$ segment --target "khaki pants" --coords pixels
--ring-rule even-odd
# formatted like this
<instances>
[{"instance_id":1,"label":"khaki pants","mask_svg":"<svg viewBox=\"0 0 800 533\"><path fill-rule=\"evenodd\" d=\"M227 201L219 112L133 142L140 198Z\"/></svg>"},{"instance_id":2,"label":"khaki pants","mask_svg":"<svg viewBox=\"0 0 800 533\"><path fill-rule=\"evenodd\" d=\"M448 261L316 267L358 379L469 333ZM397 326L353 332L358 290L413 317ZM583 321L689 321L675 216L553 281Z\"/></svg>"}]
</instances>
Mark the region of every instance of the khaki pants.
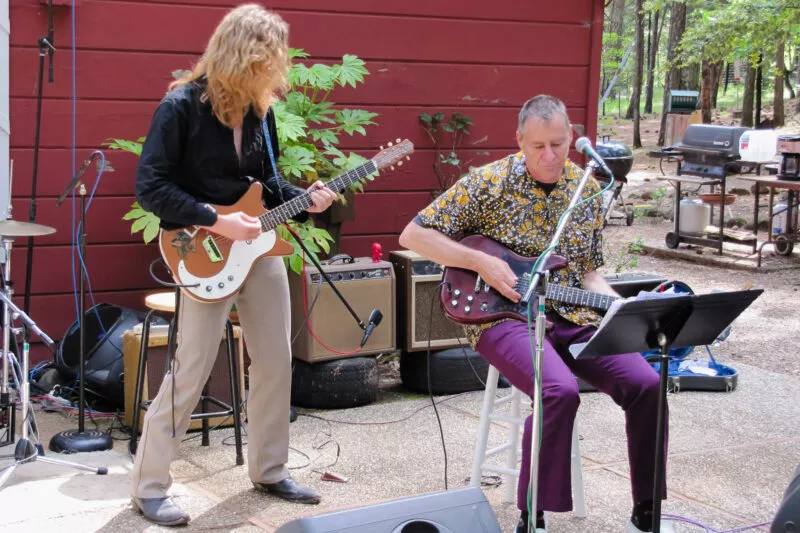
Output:
<instances>
[{"instance_id":1,"label":"khaki pants","mask_svg":"<svg viewBox=\"0 0 800 533\"><path fill-rule=\"evenodd\" d=\"M178 331L178 342L174 370L175 438L172 426L172 402L173 378L166 376L157 395L145 415L142 436L137 449L132 476L131 495L138 498L163 498L173 482L168 468L188 428L191 413L195 408L216 359L226 320L235 302L251 362L247 406L248 471L252 482L274 483L289 476L285 465L288 460L291 369L290 326L290 302L287 273L280 257L268 257L257 262L243 288L238 294L225 301L213 303L201 303L182 295Z\"/></svg>"}]
</instances>

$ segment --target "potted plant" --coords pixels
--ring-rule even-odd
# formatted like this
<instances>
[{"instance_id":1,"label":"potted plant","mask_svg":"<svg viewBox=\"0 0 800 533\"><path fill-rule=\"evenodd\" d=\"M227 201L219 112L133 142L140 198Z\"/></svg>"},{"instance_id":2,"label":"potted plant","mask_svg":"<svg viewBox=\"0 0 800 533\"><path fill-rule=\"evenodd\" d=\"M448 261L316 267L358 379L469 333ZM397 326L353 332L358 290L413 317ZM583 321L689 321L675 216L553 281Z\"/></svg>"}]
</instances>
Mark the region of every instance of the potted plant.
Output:
<instances>
[{"instance_id":1,"label":"potted plant","mask_svg":"<svg viewBox=\"0 0 800 533\"><path fill-rule=\"evenodd\" d=\"M327 99L336 87L357 86L368 73L364 61L353 55L344 55L341 62L330 65L318 63L307 66L302 63L293 63L289 75L290 87L282 99L273 105L281 151L277 164L283 178L303 188L317 180L325 182L365 162L365 158L353 152L346 154L337 148L342 135L366 134L366 126L376 124L372 120L378 114L360 109L334 108L334 103ZM333 238L327 230L316 227L313 218L304 223L288 222L312 254L329 253ZM123 218L131 222L131 234L141 232L145 243L155 239L159 230L159 219L135 202ZM284 258L287 267L299 274L302 270L303 252L285 227L280 226L277 230L282 238L294 246L293 254ZM123 150L141 156L143 137L134 141L114 138L103 144L113 150ZM363 182L356 182L344 195L340 194L340 203L352 212L352 193L363 191ZM354 215L335 211L319 218L333 224L350 219ZM291 59L304 59L309 56L301 49L291 49Z\"/></svg>"}]
</instances>

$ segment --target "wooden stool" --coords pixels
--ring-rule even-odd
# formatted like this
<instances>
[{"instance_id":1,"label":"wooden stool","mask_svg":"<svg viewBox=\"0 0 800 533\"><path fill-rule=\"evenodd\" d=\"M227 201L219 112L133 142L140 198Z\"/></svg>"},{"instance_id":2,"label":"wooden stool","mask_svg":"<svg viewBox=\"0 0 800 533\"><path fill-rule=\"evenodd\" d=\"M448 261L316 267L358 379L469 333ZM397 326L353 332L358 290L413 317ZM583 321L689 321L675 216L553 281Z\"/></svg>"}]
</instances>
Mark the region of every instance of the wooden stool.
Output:
<instances>
[{"instance_id":1,"label":"wooden stool","mask_svg":"<svg viewBox=\"0 0 800 533\"><path fill-rule=\"evenodd\" d=\"M490 365L487 377L484 399L476 440L470 485L479 487L481 483L482 471L493 471L507 476L503 501L511 503L515 501L516 485L520 472L518 465L520 433L524 425L525 417L520 414L522 392L515 387L511 386L511 392L498 399L496 397L499 372L495 367ZM573 494L574 514L578 517L585 517L586 513L582 467L577 424L576 419L573 430L571 453L571 477ZM487 450L490 423L494 420L508 423L508 439L500 446ZM488 457L506 451L506 466L494 465L486 462ZM510 415L493 412L495 407L510 401Z\"/></svg>"},{"instance_id":2,"label":"wooden stool","mask_svg":"<svg viewBox=\"0 0 800 533\"><path fill-rule=\"evenodd\" d=\"M149 309L143 323L135 393L132 432L129 448L132 455L136 453L140 413L147 409L151 401L142 402L142 400L152 315L159 312L173 314L169 323L167 346L167 363L164 373L165 379L172 366L177 343L177 327L180 310L180 288L176 288L174 292L161 292L148 295L144 302ZM226 332L225 339L229 361L231 396L233 405L229 405L208 394L210 383L206 382L199 401L201 412L191 414L191 420L202 420L202 446L209 446L209 419L222 416L233 416L237 465L244 465L242 449L241 428L241 395L236 348L232 322L229 318L226 322ZM207 412L207 403L214 404L223 411Z\"/></svg>"}]
</instances>

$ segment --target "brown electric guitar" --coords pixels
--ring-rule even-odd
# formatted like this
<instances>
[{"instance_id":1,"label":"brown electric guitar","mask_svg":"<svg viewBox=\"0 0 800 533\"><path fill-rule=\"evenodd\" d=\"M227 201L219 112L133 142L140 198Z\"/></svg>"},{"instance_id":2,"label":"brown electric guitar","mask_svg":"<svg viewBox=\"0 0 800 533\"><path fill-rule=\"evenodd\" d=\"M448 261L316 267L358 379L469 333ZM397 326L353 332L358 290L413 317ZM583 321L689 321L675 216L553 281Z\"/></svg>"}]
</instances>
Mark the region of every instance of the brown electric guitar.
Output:
<instances>
[{"instance_id":1,"label":"brown electric guitar","mask_svg":"<svg viewBox=\"0 0 800 533\"><path fill-rule=\"evenodd\" d=\"M528 305L521 302L514 303L489 286L477 273L465 269L446 267L443 276L443 283L440 295L441 301L445 314L453 321L462 324L478 324L487 323L504 318L528 320ZM524 294L530 285L531 271L537 261L537 257L529 258L516 254L503 245L489 238L479 235L471 235L462 239L460 243L503 260L508 264L518 279L514 288L517 293ZM607 310L617 297L550 283L547 288L546 299L563 302L599 310ZM567 260L561 256L551 255L547 265L549 270L559 270L567 266Z\"/></svg>"},{"instance_id":2,"label":"brown electric guitar","mask_svg":"<svg viewBox=\"0 0 800 533\"><path fill-rule=\"evenodd\" d=\"M262 234L254 240L233 241L197 226L169 231L162 230L159 239L160 251L176 282L185 286L182 290L193 299L204 302L213 302L225 299L238 292L248 277L255 262L264 256L289 255L293 250L292 245L277 236L275 228L313 205L309 192L297 196L272 210L265 210L262 201L262 185L256 181L236 203L230 206L213 205L214 210L222 215L240 211L260 219ZM403 158L407 158L415 149L409 140L398 141L398 144L382 150L370 160L327 182L326 186L334 192L340 192L350 185L377 171L396 164L401 165Z\"/></svg>"}]
</instances>

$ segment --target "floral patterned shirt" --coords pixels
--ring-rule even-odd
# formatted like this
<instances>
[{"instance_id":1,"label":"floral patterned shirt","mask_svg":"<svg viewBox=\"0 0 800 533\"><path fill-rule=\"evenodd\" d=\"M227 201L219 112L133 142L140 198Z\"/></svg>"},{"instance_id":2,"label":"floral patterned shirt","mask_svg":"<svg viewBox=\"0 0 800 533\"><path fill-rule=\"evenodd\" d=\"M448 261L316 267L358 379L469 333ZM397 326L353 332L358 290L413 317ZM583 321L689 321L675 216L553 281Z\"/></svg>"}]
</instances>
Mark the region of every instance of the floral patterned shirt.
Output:
<instances>
[{"instance_id":1,"label":"floral patterned shirt","mask_svg":"<svg viewBox=\"0 0 800 533\"><path fill-rule=\"evenodd\" d=\"M458 239L469 234L481 234L497 241L523 256L534 257L540 255L549 245L558 223L582 177L582 169L570 161L566 162L561 178L549 194L534 181L525 164L525 156L521 152L472 170L419 213L419 219L424 227L433 228L452 238ZM586 273L598 269L603 263L601 230L603 226L601 199L599 195L591 201L575 208L553 254L565 257L568 261L568 267L550 273L550 282L579 288ZM576 325L599 325L601 318L597 313L587 308L548 301L548 308ZM466 331L471 344L475 347L483 330L503 320L476 326L467 326ZM590 178L582 192L583 200L598 193L601 189L595 178Z\"/></svg>"}]
</instances>

